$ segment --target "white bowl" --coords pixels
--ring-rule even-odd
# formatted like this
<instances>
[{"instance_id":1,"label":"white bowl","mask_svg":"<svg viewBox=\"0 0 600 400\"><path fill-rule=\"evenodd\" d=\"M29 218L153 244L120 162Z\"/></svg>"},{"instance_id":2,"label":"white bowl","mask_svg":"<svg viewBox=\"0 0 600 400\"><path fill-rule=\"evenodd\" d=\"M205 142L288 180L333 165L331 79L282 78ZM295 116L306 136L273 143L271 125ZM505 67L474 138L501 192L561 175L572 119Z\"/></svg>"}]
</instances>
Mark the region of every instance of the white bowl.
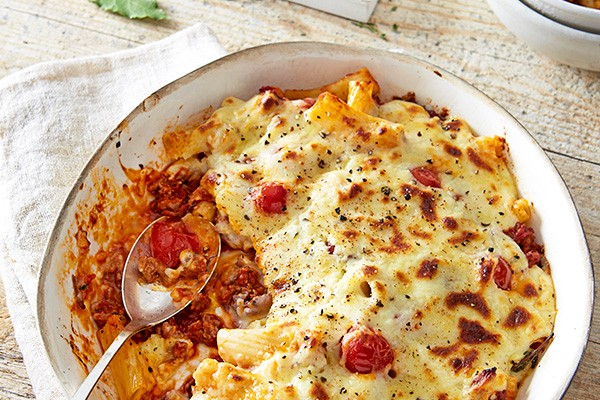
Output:
<instances>
[{"instance_id":1,"label":"white bowl","mask_svg":"<svg viewBox=\"0 0 600 400\"><path fill-rule=\"evenodd\" d=\"M600 35L576 29L562 24L535 11L520 0L488 0L489 5L503 24L516 36L525 42L532 48L538 52L560 63L592 71L600 71Z\"/></svg>"},{"instance_id":2,"label":"white bowl","mask_svg":"<svg viewBox=\"0 0 600 400\"><path fill-rule=\"evenodd\" d=\"M593 301L593 280L591 263L584 235L573 202L563 181L545 153L523 127L501 107L476 89L446 71L406 55L374 50L359 49L321 43L288 43L268 45L239 52L209 64L168 85L151 96L132 112L106 139L91 159L74 185L58 218L45 253L38 290L38 312L39 326L50 361L67 394L72 394L83 380L84 374L72 352L72 345L79 346L86 340L96 341L91 335L83 338L73 334L73 329L81 329L81 325L71 312L67 304L73 297L71 278L65 267L65 259L76 244L67 238L74 233L77 208L100 195L92 190L92 182L108 172L114 173L117 180L127 180L121 171L121 162L127 167L161 163L160 148L150 145L168 127L183 123L208 106L217 106L228 94L249 99L263 84L288 88L315 87L334 80L361 67L368 67L382 86L382 99L409 92L416 93L418 102L442 106L466 119L475 131L482 135L505 135L508 144L521 194L535 204L536 216L534 221L539 237L545 244L556 287L557 313L554 340L540 363L519 393L519 399L558 400L566 389L577 368L588 338ZM110 389L104 388L108 394L95 393L96 398L111 398Z\"/></svg>"},{"instance_id":3,"label":"white bowl","mask_svg":"<svg viewBox=\"0 0 600 400\"><path fill-rule=\"evenodd\" d=\"M564 0L522 0L533 9L546 16L556 21L573 28L593 33L600 34L600 9L596 9L577 5Z\"/></svg>"}]
</instances>

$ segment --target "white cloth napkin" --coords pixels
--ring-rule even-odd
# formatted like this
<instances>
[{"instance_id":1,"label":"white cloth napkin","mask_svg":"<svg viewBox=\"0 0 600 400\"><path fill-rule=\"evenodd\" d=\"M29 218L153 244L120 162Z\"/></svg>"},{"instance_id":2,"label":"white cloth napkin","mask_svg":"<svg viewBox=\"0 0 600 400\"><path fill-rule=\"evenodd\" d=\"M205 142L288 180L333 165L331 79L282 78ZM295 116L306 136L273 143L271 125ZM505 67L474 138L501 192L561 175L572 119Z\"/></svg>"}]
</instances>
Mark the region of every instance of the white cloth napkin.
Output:
<instances>
[{"instance_id":1,"label":"white cloth napkin","mask_svg":"<svg viewBox=\"0 0 600 400\"><path fill-rule=\"evenodd\" d=\"M16 73L0 80L0 178L0 270L5 287L7 304L15 332L35 394L40 399L65 399L65 394L47 360L37 328L36 313L36 299L37 277L47 238L62 204L80 171L99 144L144 98L166 84L225 54L224 50L205 25L196 25L155 43L107 55L40 64Z\"/></svg>"}]
</instances>

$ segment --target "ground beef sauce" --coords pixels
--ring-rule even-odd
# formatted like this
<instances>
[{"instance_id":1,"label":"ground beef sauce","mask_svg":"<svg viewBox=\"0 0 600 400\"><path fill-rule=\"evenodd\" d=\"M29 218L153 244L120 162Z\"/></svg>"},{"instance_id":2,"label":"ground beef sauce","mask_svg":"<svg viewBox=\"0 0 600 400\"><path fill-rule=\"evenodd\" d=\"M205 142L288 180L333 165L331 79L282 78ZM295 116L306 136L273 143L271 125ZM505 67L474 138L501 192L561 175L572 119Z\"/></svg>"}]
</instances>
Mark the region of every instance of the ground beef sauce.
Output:
<instances>
[{"instance_id":1,"label":"ground beef sauce","mask_svg":"<svg viewBox=\"0 0 600 400\"><path fill-rule=\"evenodd\" d=\"M179 218L188 213L198 214L214 223L217 216L214 198L200 185L203 175L184 167L177 168L175 173L169 168L159 171L146 168L144 173L133 175L138 181L125 191L129 196L137 190L137 195L149 199L146 203L130 202L141 209L123 211L129 219L133 214L146 216L132 225L138 225L138 232L123 232L105 236L111 238L103 248L92 255L85 231L81 228L76 236L79 252L78 267L72 275L74 294L73 311L83 319L91 317L95 331L102 329L110 316L117 315L125 326L128 320L121 298L121 281L124 264L135 237L148 222L162 215ZM271 305L271 298L263 281L262 271L254 261L255 255L253 249L236 248L236 243L248 243L247 238L232 241L230 237L223 243L221 257L213 278L202 292L196 295L191 304L179 314L163 323L134 335L132 340L141 345L156 334L165 339L173 338L179 340L169 347L170 354L169 361L180 360L182 364L195 365L200 361L199 354L206 354L217 359L217 333L222 328L237 328L266 315ZM141 398L151 399L190 398L193 382L191 371L189 376L165 385L165 377L157 378L158 383ZM97 214L92 212L86 224L98 230ZM96 209L102 210L104 206L99 204ZM154 375L161 371L151 370ZM231 235L231 228L226 234Z\"/></svg>"}]
</instances>

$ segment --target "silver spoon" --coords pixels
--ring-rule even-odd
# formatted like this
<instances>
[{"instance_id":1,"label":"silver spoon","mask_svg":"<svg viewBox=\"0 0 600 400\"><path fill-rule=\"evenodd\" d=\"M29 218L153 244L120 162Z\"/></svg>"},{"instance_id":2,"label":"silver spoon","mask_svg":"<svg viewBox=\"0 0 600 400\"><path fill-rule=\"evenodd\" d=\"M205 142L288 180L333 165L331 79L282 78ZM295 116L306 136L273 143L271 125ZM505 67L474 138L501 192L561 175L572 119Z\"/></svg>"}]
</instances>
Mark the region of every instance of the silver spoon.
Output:
<instances>
[{"instance_id":1,"label":"silver spoon","mask_svg":"<svg viewBox=\"0 0 600 400\"><path fill-rule=\"evenodd\" d=\"M160 221L166 221L168 217L160 217L147 226L137 238L126 260L122 278L122 299L130 321L117 336L72 397L71 400L86 400L94 388L97 382L114 356L122 346L131 336L140 331L158 324L170 318L186 307L192 300L192 295L179 302L174 301L171 295L171 291L163 286L145 283L139 270L137 261L149 242L153 227ZM185 286L188 292L197 293L204 289L214 272L220 255L221 247L220 237L210 222L200 218L187 215L194 223L194 232L198 237L201 249L208 253L207 273L200 279L195 282L193 287ZM190 282L189 278L186 283Z\"/></svg>"}]
</instances>

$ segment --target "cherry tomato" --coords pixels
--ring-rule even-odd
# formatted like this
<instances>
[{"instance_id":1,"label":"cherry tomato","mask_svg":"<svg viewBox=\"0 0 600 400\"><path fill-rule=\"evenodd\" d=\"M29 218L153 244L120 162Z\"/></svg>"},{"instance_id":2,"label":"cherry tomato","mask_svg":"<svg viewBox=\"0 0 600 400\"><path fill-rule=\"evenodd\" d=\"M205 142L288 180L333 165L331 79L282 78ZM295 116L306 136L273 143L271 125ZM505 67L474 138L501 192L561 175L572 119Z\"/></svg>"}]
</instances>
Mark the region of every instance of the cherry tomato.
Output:
<instances>
[{"instance_id":1,"label":"cherry tomato","mask_svg":"<svg viewBox=\"0 0 600 400\"><path fill-rule=\"evenodd\" d=\"M416 180L422 184L426 186L432 187L439 188L441 187L441 183L439 177L436 172L432 171L432 170L425 167L417 167L410 170L411 173Z\"/></svg>"},{"instance_id":2,"label":"cherry tomato","mask_svg":"<svg viewBox=\"0 0 600 400\"><path fill-rule=\"evenodd\" d=\"M355 327L345 334L342 340L340 352L342 360L345 360L344 365L350 372L364 374L382 370L391 364L394 359L394 353L388 341L379 333L370 328L360 327Z\"/></svg>"},{"instance_id":3,"label":"cherry tomato","mask_svg":"<svg viewBox=\"0 0 600 400\"><path fill-rule=\"evenodd\" d=\"M286 209L287 195L287 190L282 183L274 182L268 182L257 187L253 194L253 199L256 207L263 212L267 214L273 214L284 213Z\"/></svg>"},{"instance_id":4,"label":"cherry tomato","mask_svg":"<svg viewBox=\"0 0 600 400\"><path fill-rule=\"evenodd\" d=\"M500 289L505 290L509 290L511 287L511 280L513 272L511 268L509 263L503 258L499 257L494 268L493 275L494 280L496 284Z\"/></svg>"},{"instance_id":5,"label":"cherry tomato","mask_svg":"<svg viewBox=\"0 0 600 400\"><path fill-rule=\"evenodd\" d=\"M151 243L150 247L152 256L158 259L169 268L173 268L177 266L179 262L179 256L182 251L187 249L195 252L199 251L199 241L195 234L189 233L182 221L169 220L157 222L152 228L151 237Z\"/></svg>"}]
</instances>

